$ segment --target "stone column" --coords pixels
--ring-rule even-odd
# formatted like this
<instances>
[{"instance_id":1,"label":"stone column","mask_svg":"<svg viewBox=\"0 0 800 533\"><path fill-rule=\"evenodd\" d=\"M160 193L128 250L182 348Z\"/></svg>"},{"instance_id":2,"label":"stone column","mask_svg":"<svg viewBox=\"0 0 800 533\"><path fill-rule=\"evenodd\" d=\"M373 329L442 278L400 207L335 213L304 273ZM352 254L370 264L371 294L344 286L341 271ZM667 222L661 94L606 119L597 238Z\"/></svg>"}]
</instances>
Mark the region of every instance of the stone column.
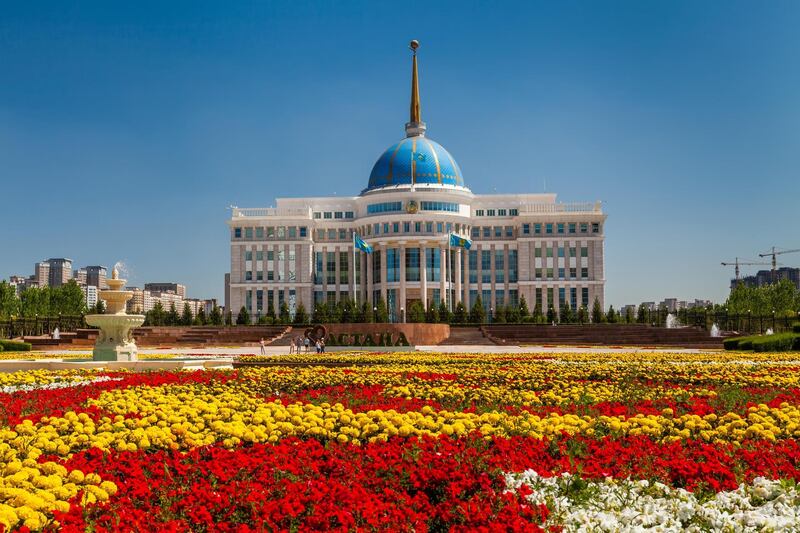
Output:
<instances>
[{"instance_id":1,"label":"stone column","mask_svg":"<svg viewBox=\"0 0 800 533\"><path fill-rule=\"evenodd\" d=\"M385 243L380 243L380 252L381 250L380 259L381 283L380 287L381 293L381 297L386 304L388 310L387 291L387 261L386 254L387 248Z\"/></svg>"},{"instance_id":2,"label":"stone column","mask_svg":"<svg viewBox=\"0 0 800 533\"><path fill-rule=\"evenodd\" d=\"M462 248L457 246L455 253L455 299L456 304L462 301ZM453 307L455 311L455 304Z\"/></svg>"},{"instance_id":3,"label":"stone column","mask_svg":"<svg viewBox=\"0 0 800 533\"><path fill-rule=\"evenodd\" d=\"M366 300L369 305L370 313L374 303L373 300L373 273L374 257L374 253L369 253L371 254L367 254L367 260L365 261L366 275L365 280L366 278Z\"/></svg>"},{"instance_id":4,"label":"stone column","mask_svg":"<svg viewBox=\"0 0 800 533\"><path fill-rule=\"evenodd\" d=\"M440 301L444 301L447 302L447 296L446 275L446 271L447 263L446 259L447 253L447 248L440 244L439 252L440 256Z\"/></svg>"},{"instance_id":5,"label":"stone column","mask_svg":"<svg viewBox=\"0 0 800 533\"><path fill-rule=\"evenodd\" d=\"M420 249L420 287L421 297L423 306L427 311L427 274L426 253L426 249L425 242L423 241L419 243Z\"/></svg>"},{"instance_id":6,"label":"stone column","mask_svg":"<svg viewBox=\"0 0 800 533\"><path fill-rule=\"evenodd\" d=\"M340 284L340 250L341 250L337 245L334 249L335 280L334 286L336 291L335 301L339 302L340 298L341 287Z\"/></svg>"},{"instance_id":7,"label":"stone column","mask_svg":"<svg viewBox=\"0 0 800 533\"><path fill-rule=\"evenodd\" d=\"M467 308L472 304L469 301L470 282L469 275L469 251L465 250L463 254L463 269L464 275L463 294L463 298L462 300Z\"/></svg>"},{"instance_id":8,"label":"stone column","mask_svg":"<svg viewBox=\"0 0 800 533\"><path fill-rule=\"evenodd\" d=\"M321 250L322 258L322 268L321 279L323 295L323 301L327 301L327 247L323 246ZM277 254L277 250L274 253L274 262L273 267L277 266L278 259Z\"/></svg>"},{"instance_id":9,"label":"stone column","mask_svg":"<svg viewBox=\"0 0 800 533\"><path fill-rule=\"evenodd\" d=\"M399 299L398 306L406 311L401 312L400 320L403 321L405 317L403 315L407 313L406 304L406 242L399 242L399 277L400 283L398 299Z\"/></svg>"}]
</instances>

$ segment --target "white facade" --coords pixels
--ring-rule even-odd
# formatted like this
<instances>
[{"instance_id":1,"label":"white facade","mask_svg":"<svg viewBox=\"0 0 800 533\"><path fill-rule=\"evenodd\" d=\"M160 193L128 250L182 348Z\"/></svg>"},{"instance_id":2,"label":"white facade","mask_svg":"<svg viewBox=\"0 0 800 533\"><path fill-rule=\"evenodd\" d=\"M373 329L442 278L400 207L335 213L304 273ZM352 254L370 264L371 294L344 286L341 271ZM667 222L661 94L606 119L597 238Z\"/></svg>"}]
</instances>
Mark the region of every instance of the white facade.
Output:
<instances>
[{"instance_id":1,"label":"white facade","mask_svg":"<svg viewBox=\"0 0 800 533\"><path fill-rule=\"evenodd\" d=\"M309 313L321 302L336 302L346 298L373 306L380 299L387 303L391 321L402 320L413 301L438 304L443 298L453 310L460 301L468 310L479 296L488 314L501 306L516 305L523 295L532 311L538 303L542 310L592 306L595 297L604 306L604 215L600 202L558 204L555 194L475 194L467 187L454 158L443 147L426 136L427 127L421 119L416 53L419 43L413 42L411 110L405 138L389 147L374 165L367 187L356 197L277 198L275 208L233 208L229 221L231 253L230 273L226 275L226 306L235 314L245 306L254 320L286 303L292 313L301 301ZM472 240L471 250L448 246L450 233ZM353 250L353 233L373 247L373 254Z\"/></svg>"}]
</instances>

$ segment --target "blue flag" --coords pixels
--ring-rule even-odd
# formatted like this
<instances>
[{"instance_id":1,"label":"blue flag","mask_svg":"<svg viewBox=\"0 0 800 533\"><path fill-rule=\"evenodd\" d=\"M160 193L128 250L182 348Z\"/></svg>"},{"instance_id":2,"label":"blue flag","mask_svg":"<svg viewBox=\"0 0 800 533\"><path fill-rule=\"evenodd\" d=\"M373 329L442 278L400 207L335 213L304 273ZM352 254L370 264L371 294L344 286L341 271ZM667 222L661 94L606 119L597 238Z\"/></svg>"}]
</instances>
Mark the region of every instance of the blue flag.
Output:
<instances>
[{"instance_id":1,"label":"blue flag","mask_svg":"<svg viewBox=\"0 0 800 533\"><path fill-rule=\"evenodd\" d=\"M469 239L459 236L455 234L451 233L450 236L450 246L457 247L462 247L468 250L471 248L472 243Z\"/></svg>"},{"instance_id":2,"label":"blue flag","mask_svg":"<svg viewBox=\"0 0 800 533\"><path fill-rule=\"evenodd\" d=\"M364 241L358 234L354 233L354 244L355 248L360 250L366 253L372 253L373 250L371 246Z\"/></svg>"}]
</instances>

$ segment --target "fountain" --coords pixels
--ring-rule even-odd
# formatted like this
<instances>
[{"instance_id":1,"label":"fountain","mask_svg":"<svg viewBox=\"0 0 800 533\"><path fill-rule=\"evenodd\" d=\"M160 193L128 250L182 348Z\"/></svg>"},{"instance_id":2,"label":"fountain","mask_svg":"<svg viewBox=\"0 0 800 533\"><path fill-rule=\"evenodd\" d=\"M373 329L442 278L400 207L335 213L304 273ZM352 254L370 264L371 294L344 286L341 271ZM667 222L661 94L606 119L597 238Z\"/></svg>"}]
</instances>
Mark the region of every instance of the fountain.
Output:
<instances>
[{"instance_id":1,"label":"fountain","mask_svg":"<svg viewBox=\"0 0 800 533\"><path fill-rule=\"evenodd\" d=\"M680 325L679 321L675 315L671 313L669 313L666 318L666 328L670 329L679 327Z\"/></svg>"},{"instance_id":2,"label":"fountain","mask_svg":"<svg viewBox=\"0 0 800 533\"><path fill-rule=\"evenodd\" d=\"M710 336L714 338L720 337L721 335L720 329L717 323L713 323L710 332Z\"/></svg>"},{"instance_id":3,"label":"fountain","mask_svg":"<svg viewBox=\"0 0 800 533\"><path fill-rule=\"evenodd\" d=\"M112 278L106 281L110 289L99 291L99 298L105 302L105 313L85 315L87 325L99 327L100 333L93 351L93 360L98 361L137 361L137 347L131 333L132 329L143 324L145 317L141 315L127 315L126 310L126 302L132 298L134 292L122 290L126 280L118 278L118 270L116 264L112 271Z\"/></svg>"}]
</instances>

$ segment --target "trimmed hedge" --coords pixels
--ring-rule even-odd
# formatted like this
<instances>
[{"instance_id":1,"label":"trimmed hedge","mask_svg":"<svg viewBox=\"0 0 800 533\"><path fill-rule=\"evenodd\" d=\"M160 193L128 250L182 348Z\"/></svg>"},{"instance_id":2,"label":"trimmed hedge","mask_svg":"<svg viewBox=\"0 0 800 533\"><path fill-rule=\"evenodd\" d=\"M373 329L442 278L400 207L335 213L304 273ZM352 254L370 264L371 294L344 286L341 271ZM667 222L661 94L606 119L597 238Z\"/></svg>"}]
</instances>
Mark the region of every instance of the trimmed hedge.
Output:
<instances>
[{"instance_id":1,"label":"trimmed hedge","mask_svg":"<svg viewBox=\"0 0 800 533\"><path fill-rule=\"evenodd\" d=\"M726 350L752 350L758 352L774 352L783 351L800 350L800 334L794 333L782 333L771 335L759 335L743 337L730 338L723 341L723 345Z\"/></svg>"},{"instance_id":2,"label":"trimmed hedge","mask_svg":"<svg viewBox=\"0 0 800 533\"><path fill-rule=\"evenodd\" d=\"M796 322L798 323L794 323L792 327L794 333L800 333L800 322Z\"/></svg>"},{"instance_id":3,"label":"trimmed hedge","mask_svg":"<svg viewBox=\"0 0 800 533\"><path fill-rule=\"evenodd\" d=\"M770 352L789 351L793 349L798 338L798 335L794 333L782 333L759 337L753 340L752 345L753 350L757 352Z\"/></svg>"},{"instance_id":4,"label":"trimmed hedge","mask_svg":"<svg viewBox=\"0 0 800 533\"><path fill-rule=\"evenodd\" d=\"M32 345L29 343L18 341L0 340L0 347L5 351L31 351Z\"/></svg>"}]
</instances>

